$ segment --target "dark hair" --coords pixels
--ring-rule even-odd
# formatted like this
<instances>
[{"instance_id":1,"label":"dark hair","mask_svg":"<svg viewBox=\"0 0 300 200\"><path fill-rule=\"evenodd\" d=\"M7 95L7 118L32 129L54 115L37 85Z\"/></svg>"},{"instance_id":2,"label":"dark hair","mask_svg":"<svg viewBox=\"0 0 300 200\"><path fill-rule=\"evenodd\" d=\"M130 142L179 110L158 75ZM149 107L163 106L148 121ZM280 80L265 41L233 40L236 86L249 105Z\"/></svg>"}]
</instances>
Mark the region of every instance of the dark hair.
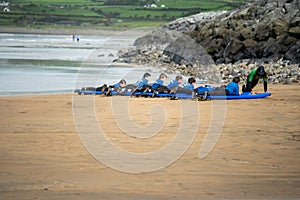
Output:
<instances>
[{"instance_id":1,"label":"dark hair","mask_svg":"<svg viewBox=\"0 0 300 200\"><path fill-rule=\"evenodd\" d=\"M161 73L159 77L159 79L163 78L163 77L167 78L167 75L165 73Z\"/></svg>"},{"instance_id":2,"label":"dark hair","mask_svg":"<svg viewBox=\"0 0 300 200\"><path fill-rule=\"evenodd\" d=\"M119 84L126 84L126 80L125 79L121 79L119 82Z\"/></svg>"},{"instance_id":3,"label":"dark hair","mask_svg":"<svg viewBox=\"0 0 300 200\"><path fill-rule=\"evenodd\" d=\"M195 78L194 77L190 77L188 80L188 84L189 82L191 84L196 82Z\"/></svg>"},{"instance_id":4,"label":"dark hair","mask_svg":"<svg viewBox=\"0 0 300 200\"><path fill-rule=\"evenodd\" d=\"M256 69L258 70L256 71L259 76L264 76L265 75L265 71L264 66L260 66Z\"/></svg>"},{"instance_id":5,"label":"dark hair","mask_svg":"<svg viewBox=\"0 0 300 200\"><path fill-rule=\"evenodd\" d=\"M240 78L238 77L234 77L232 81L235 83L236 83L240 82Z\"/></svg>"},{"instance_id":6,"label":"dark hair","mask_svg":"<svg viewBox=\"0 0 300 200\"><path fill-rule=\"evenodd\" d=\"M175 80L179 80L183 78L181 75L179 75L175 77Z\"/></svg>"},{"instance_id":7,"label":"dark hair","mask_svg":"<svg viewBox=\"0 0 300 200\"><path fill-rule=\"evenodd\" d=\"M151 74L149 73L144 73L143 78L151 77Z\"/></svg>"}]
</instances>

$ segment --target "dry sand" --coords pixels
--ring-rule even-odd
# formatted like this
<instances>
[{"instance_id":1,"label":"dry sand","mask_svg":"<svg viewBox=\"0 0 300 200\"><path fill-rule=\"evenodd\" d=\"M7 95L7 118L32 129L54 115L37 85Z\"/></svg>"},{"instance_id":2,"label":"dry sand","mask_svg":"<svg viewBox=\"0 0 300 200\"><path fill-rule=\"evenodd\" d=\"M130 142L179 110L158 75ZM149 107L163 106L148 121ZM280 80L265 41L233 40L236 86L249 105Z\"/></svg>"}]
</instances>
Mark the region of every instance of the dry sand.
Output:
<instances>
[{"instance_id":1,"label":"dry sand","mask_svg":"<svg viewBox=\"0 0 300 200\"><path fill-rule=\"evenodd\" d=\"M111 169L99 162L90 155L81 142L77 133L72 114L72 95L50 95L7 97L0 97L1 110L0 121L1 148L0 153L0 199L179 199L295 199L300 198L300 114L299 110L300 102L300 85L270 85L272 96L266 99L231 101L227 101L227 108L225 124L221 135L212 152L204 159L198 159L198 152L210 122L210 113L212 102L198 102L201 115L198 133L192 145L179 160L165 168L151 173L133 174L121 172ZM169 113L167 117L165 126L157 136L149 139L139 139L124 135L114 123L110 106L112 98L129 98L127 97L96 97L95 110L101 125L115 144L130 151L141 152L152 151L168 143L174 134L177 125L180 121L180 101L171 101L164 99L131 98L129 104L130 111L135 122L139 124L147 124L151 122L147 113L150 107L155 104L161 104ZM84 96L79 96L83 99L90 97Z\"/></svg>"}]
</instances>

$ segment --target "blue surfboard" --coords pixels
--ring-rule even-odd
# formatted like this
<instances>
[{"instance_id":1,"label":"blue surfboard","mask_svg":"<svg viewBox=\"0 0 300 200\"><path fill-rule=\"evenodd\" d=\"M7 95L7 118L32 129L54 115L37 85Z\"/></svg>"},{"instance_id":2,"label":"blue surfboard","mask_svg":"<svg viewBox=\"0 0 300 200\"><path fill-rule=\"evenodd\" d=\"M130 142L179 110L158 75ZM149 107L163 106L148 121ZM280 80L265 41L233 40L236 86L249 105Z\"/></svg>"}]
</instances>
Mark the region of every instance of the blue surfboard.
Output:
<instances>
[{"instance_id":1,"label":"blue surfboard","mask_svg":"<svg viewBox=\"0 0 300 200\"><path fill-rule=\"evenodd\" d=\"M256 99L265 98L271 96L271 93L268 92L264 93L253 94L249 92L245 93L240 94L242 95L234 96L207 96L208 99L213 99L218 100L216 99L225 100L223 99L230 100L247 99Z\"/></svg>"},{"instance_id":2,"label":"blue surfboard","mask_svg":"<svg viewBox=\"0 0 300 200\"><path fill-rule=\"evenodd\" d=\"M225 96L227 95L219 96L207 96L207 99L214 100L231 100L248 99L256 99L265 98L271 96L271 93L268 92L266 93L253 94L249 92L245 93L240 94L242 95L234 96ZM187 94L176 94L175 96L180 99L192 99L192 96Z\"/></svg>"},{"instance_id":3,"label":"blue surfboard","mask_svg":"<svg viewBox=\"0 0 300 200\"><path fill-rule=\"evenodd\" d=\"M242 95L234 96L207 96L207 99L216 100L229 100L248 99L256 99L265 98L271 96L271 93L268 92L264 93L253 94L249 92L245 93L240 94ZM137 92L132 95L131 92L119 93L115 92L111 92L111 95L136 96L163 97L175 97L179 99L192 99L192 96L188 94L155 94L151 92L147 92L141 93L143 92ZM100 95L104 93L100 91L86 90L78 90L76 92L80 95L82 94L87 95Z\"/></svg>"},{"instance_id":4,"label":"blue surfboard","mask_svg":"<svg viewBox=\"0 0 300 200\"><path fill-rule=\"evenodd\" d=\"M80 95L100 95L104 94L104 93L100 91L90 90L76 90L76 92ZM130 96L131 94L131 92L120 93L112 91L111 94L111 95Z\"/></svg>"}]
</instances>

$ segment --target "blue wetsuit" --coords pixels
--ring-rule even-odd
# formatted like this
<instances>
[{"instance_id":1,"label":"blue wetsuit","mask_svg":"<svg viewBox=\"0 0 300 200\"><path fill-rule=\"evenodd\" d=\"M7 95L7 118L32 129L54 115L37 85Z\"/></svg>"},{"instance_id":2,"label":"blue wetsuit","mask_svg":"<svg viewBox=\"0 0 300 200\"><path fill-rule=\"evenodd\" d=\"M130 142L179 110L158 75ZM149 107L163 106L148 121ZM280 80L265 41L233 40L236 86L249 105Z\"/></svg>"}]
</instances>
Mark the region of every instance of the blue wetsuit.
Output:
<instances>
[{"instance_id":1,"label":"blue wetsuit","mask_svg":"<svg viewBox=\"0 0 300 200\"><path fill-rule=\"evenodd\" d=\"M163 85L163 81L161 79L157 79L155 83L159 85Z\"/></svg>"},{"instance_id":2,"label":"blue wetsuit","mask_svg":"<svg viewBox=\"0 0 300 200\"><path fill-rule=\"evenodd\" d=\"M194 88L193 84L187 82L186 84L185 82L182 86L183 88L193 91L194 89Z\"/></svg>"},{"instance_id":3,"label":"blue wetsuit","mask_svg":"<svg viewBox=\"0 0 300 200\"><path fill-rule=\"evenodd\" d=\"M228 84L225 89L228 91L228 95L237 96L239 95L239 85L237 83L233 82L232 82Z\"/></svg>"},{"instance_id":4,"label":"blue wetsuit","mask_svg":"<svg viewBox=\"0 0 300 200\"><path fill-rule=\"evenodd\" d=\"M144 78L140 79L139 82L138 80L136 84L137 88L137 89L141 89L143 86L147 86L148 84L148 80Z\"/></svg>"},{"instance_id":5,"label":"blue wetsuit","mask_svg":"<svg viewBox=\"0 0 300 200\"><path fill-rule=\"evenodd\" d=\"M121 89L121 87L119 83L117 83L112 86L117 89Z\"/></svg>"},{"instance_id":6,"label":"blue wetsuit","mask_svg":"<svg viewBox=\"0 0 300 200\"><path fill-rule=\"evenodd\" d=\"M167 89L173 89L171 88L175 87L179 86L179 84L177 80L174 80L170 82L167 87L169 88Z\"/></svg>"}]
</instances>

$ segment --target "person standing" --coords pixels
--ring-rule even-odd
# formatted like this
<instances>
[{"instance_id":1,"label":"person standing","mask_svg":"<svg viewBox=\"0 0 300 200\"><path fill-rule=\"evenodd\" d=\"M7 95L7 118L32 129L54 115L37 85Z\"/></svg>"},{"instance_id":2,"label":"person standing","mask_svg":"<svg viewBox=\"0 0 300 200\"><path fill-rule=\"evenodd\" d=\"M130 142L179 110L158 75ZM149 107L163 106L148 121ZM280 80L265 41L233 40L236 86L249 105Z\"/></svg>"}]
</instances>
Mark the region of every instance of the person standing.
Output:
<instances>
[{"instance_id":1,"label":"person standing","mask_svg":"<svg viewBox=\"0 0 300 200\"><path fill-rule=\"evenodd\" d=\"M80 40L80 36L78 36L80 35L76 36L76 41L79 42Z\"/></svg>"}]
</instances>

